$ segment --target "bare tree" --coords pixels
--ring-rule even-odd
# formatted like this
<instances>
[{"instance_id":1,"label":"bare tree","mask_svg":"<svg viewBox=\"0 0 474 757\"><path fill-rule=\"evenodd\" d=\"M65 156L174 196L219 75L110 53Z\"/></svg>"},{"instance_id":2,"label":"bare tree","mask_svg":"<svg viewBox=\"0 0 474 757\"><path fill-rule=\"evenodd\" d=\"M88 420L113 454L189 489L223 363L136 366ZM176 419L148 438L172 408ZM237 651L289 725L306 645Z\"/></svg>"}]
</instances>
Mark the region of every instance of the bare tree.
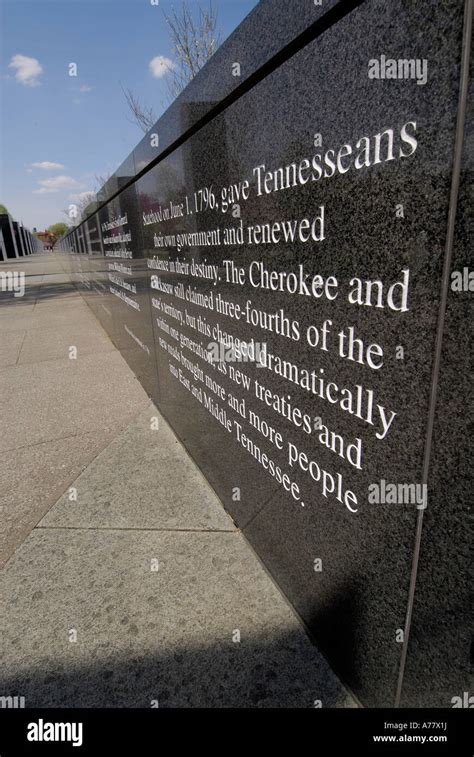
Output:
<instances>
[{"instance_id":1,"label":"bare tree","mask_svg":"<svg viewBox=\"0 0 474 757\"><path fill-rule=\"evenodd\" d=\"M171 14L167 15L163 12L170 31L170 35L177 64L167 72L168 99L171 103L195 76L214 53L220 44L220 34L217 28L217 11L210 0L208 7L198 6L197 19L192 14L189 5L189 0L183 0L179 10L172 8ZM145 133L152 127L157 120L152 108L142 106L137 96L130 90L122 88L126 101L132 115L132 122L136 123Z\"/></svg>"},{"instance_id":2,"label":"bare tree","mask_svg":"<svg viewBox=\"0 0 474 757\"><path fill-rule=\"evenodd\" d=\"M67 217L69 226L75 226L85 219L86 215L86 210L91 203L99 203L104 199L100 197L100 192L109 179L112 174L99 175L95 173L95 187L93 191L89 191L79 194L71 204L61 212Z\"/></svg>"},{"instance_id":3,"label":"bare tree","mask_svg":"<svg viewBox=\"0 0 474 757\"><path fill-rule=\"evenodd\" d=\"M153 126L157 119L152 108L147 108L146 106L142 106L139 100L129 88L125 88L121 85L122 90L129 108L132 114L132 123L134 122L146 133Z\"/></svg>"},{"instance_id":4,"label":"bare tree","mask_svg":"<svg viewBox=\"0 0 474 757\"><path fill-rule=\"evenodd\" d=\"M173 48L178 65L170 73L168 84L170 99L175 99L215 52L219 44L219 33L217 29L217 11L213 8L211 0L207 9L200 6L197 20L194 19L189 7L188 0L182 0L182 5L180 11L176 11L173 7L169 16L165 16L170 32Z\"/></svg>"},{"instance_id":5,"label":"bare tree","mask_svg":"<svg viewBox=\"0 0 474 757\"><path fill-rule=\"evenodd\" d=\"M92 191L82 193L75 198L66 209L63 209L63 213L67 218L70 226L75 226L83 220L84 214L86 209L96 198L96 193Z\"/></svg>"},{"instance_id":6,"label":"bare tree","mask_svg":"<svg viewBox=\"0 0 474 757\"><path fill-rule=\"evenodd\" d=\"M112 175L111 173L107 173L103 175L95 174L94 179L95 177L95 196L94 200L98 203L100 203L105 199L102 195L102 190L106 183L108 182Z\"/></svg>"}]
</instances>

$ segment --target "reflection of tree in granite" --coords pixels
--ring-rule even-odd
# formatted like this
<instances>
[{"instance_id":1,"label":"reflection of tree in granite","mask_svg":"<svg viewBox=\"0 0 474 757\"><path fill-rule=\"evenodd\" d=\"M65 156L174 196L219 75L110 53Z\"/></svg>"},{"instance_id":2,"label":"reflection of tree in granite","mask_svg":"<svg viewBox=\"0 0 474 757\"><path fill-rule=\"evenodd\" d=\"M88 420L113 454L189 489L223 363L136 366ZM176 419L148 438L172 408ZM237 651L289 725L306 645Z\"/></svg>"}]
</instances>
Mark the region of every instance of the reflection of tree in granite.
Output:
<instances>
[{"instance_id":1,"label":"reflection of tree in granite","mask_svg":"<svg viewBox=\"0 0 474 757\"><path fill-rule=\"evenodd\" d=\"M98 217L95 213L93 216L89 217L85 224L88 253L93 256L102 254L102 246L99 223Z\"/></svg>"},{"instance_id":2,"label":"reflection of tree in granite","mask_svg":"<svg viewBox=\"0 0 474 757\"><path fill-rule=\"evenodd\" d=\"M143 258L151 258L155 253L153 245L153 234L150 228L142 225L143 253ZM142 217L141 213L146 213L155 208L155 204L152 196L147 192L137 190L137 195L138 205L140 212L140 220Z\"/></svg>"},{"instance_id":3,"label":"reflection of tree in granite","mask_svg":"<svg viewBox=\"0 0 474 757\"><path fill-rule=\"evenodd\" d=\"M184 178L190 203L194 202L194 193L204 188L212 187L216 197L220 199L220 189L229 183L231 175L226 130L226 118L221 116L213 119L206 126L183 145ZM221 212L217 209L198 213L194 213L191 231L205 231L223 225L223 216ZM211 263L220 264L222 259L223 249L208 247L201 249L194 246L186 255L187 259L192 257L198 262L204 259ZM195 123L196 117L196 109L202 108L203 114L209 110L209 102L205 103L187 103L182 106L182 112L188 111L190 119Z\"/></svg>"},{"instance_id":4,"label":"reflection of tree in granite","mask_svg":"<svg viewBox=\"0 0 474 757\"><path fill-rule=\"evenodd\" d=\"M139 183L140 188L138 195L140 213L144 214L161 210L170 207L170 203L183 202L186 194L186 188L182 176L180 154L179 149L176 154L166 158L147 174ZM187 219L177 218L171 218L158 224L142 225L142 229L144 244L144 257L151 257L155 256L164 257L177 254L175 249L154 247L154 234L177 235L182 229L182 223Z\"/></svg>"},{"instance_id":5,"label":"reflection of tree in granite","mask_svg":"<svg viewBox=\"0 0 474 757\"><path fill-rule=\"evenodd\" d=\"M134 177L132 176L120 176L116 177L117 184L117 188L119 191L131 181Z\"/></svg>"}]
</instances>

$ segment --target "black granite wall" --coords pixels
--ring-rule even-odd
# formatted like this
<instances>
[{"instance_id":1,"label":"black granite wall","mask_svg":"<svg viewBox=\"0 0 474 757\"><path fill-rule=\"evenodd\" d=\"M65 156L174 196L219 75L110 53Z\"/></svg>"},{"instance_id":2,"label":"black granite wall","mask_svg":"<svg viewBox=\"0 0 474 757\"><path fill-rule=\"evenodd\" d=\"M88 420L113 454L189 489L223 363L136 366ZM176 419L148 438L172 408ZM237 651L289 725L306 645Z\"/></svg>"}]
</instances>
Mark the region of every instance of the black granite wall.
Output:
<instances>
[{"instance_id":1,"label":"black granite wall","mask_svg":"<svg viewBox=\"0 0 474 757\"><path fill-rule=\"evenodd\" d=\"M467 508L470 477L467 450L468 309L470 304L468 199L472 184L472 136L464 129L469 21L462 2L412 2L408 0L312 3L265 0L250 14L126 160L102 190L100 209L65 238L61 246L71 252L72 270L91 307L334 666L363 704L452 707L468 688L469 646L467 615Z\"/></svg>"},{"instance_id":2,"label":"black granite wall","mask_svg":"<svg viewBox=\"0 0 474 757\"><path fill-rule=\"evenodd\" d=\"M7 259L19 257L17 246L16 237L13 226L12 220L9 214L0 214L0 227L2 232L3 242L3 253L4 259Z\"/></svg>"},{"instance_id":3,"label":"black granite wall","mask_svg":"<svg viewBox=\"0 0 474 757\"><path fill-rule=\"evenodd\" d=\"M29 230L20 223L13 220L9 213L0 214L0 261L7 261L7 260L32 254L43 249L43 245Z\"/></svg>"}]
</instances>

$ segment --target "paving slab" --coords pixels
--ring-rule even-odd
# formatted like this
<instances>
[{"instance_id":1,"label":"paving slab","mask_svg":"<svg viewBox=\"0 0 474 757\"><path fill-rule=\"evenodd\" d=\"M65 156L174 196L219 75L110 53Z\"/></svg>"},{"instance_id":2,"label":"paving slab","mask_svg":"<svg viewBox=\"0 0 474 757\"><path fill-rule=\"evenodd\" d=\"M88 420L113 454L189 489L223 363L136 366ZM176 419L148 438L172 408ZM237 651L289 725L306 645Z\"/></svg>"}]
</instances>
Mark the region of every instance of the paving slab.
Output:
<instances>
[{"instance_id":1,"label":"paving slab","mask_svg":"<svg viewBox=\"0 0 474 757\"><path fill-rule=\"evenodd\" d=\"M69 350L72 345L77 349L77 359L81 359L84 355L109 352L115 349L112 343L105 333L99 328L92 328L89 322L84 323L80 320L76 320L72 314L67 325L61 319L61 325L53 328L34 329L27 331L18 360L18 364L34 363L63 358L69 358Z\"/></svg>"},{"instance_id":2,"label":"paving slab","mask_svg":"<svg viewBox=\"0 0 474 757\"><path fill-rule=\"evenodd\" d=\"M3 695L14 693L25 697L27 707L149 707L156 699L161 707L313 707L316 699L325 707L355 705L305 632L277 588L269 578L240 533L181 532L87 531L36 529L6 565L0 579L3 601L0 618L3 653L0 689Z\"/></svg>"},{"instance_id":3,"label":"paving slab","mask_svg":"<svg viewBox=\"0 0 474 757\"><path fill-rule=\"evenodd\" d=\"M47 313L52 308L56 308L57 312L62 312L70 306L80 306L89 309L80 293L76 291L65 297L60 298L60 302L56 302L54 298L37 298L34 307L35 314Z\"/></svg>"},{"instance_id":4,"label":"paving slab","mask_svg":"<svg viewBox=\"0 0 474 757\"><path fill-rule=\"evenodd\" d=\"M21 348L26 335L26 331L22 330L7 332L0 332L0 368L11 366L15 365L17 363Z\"/></svg>"},{"instance_id":5,"label":"paving slab","mask_svg":"<svg viewBox=\"0 0 474 757\"><path fill-rule=\"evenodd\" d=\"M4 299L0 300L0 322L6 318L13 319L13 321L20 316L23 317L32 314L35 307L35 301L20 299L16 302L12 303L8 302ZM13 304L16 307L12 307Z\"/></svg>"},{"instance_id":6,"label":"paving slab","mask_svg":"<svg viewBox=\"0 0 474 757\"><path fill-rule=\"evenodd\" d=\"M22 294L20 290L0 291L0 308L2 311L11 306L34 304L39 294L40 290L40 286L32 287L26 286Z\"/></svg>"},{"instance_id":7,"label":"paving slab","mask_svg":"<svg viewBox=\"0 0 474 757\"><path fill-rule=\"evenodd\" d=\"M88 322L92 330L99 326L97 321L88 307L81 298L71 304L66 305L64 300L51 301L48 307L40 308L33 303L30 310L26 310L25 306L20 310L15 306L0 308L0 331L27 330L32 330L61 327L61 325L71 325L71 319L81 319L84 323Z\"/></svg>"},{"instance_id":8,"label":"paving slab","mask_svg":"<svg viewBox=\"0 0 474 757\"><path fill-rule=\"evenodd\" d=\"M150 404L148 408L110 443L73 484L77 491L77 501L71 502L66 493L40 522L39 527L126 528L161 529L234 530L235 526L205 479L175 436L154 405ZM158 417L158 429L154 421Z\"/></svg>"},{"instance_id":9,"label":"paving slab","mask_svg":"<svg viewBox=\"0 0 474 757\"><path fill-rule=\"evenodd\" d=\"M55 300L73 298L77 297L78 292L75 286L69 282L61 282L55 283L47 281L47 283L43 283L40 287L37 295L39 299Z\"/></svg>"},{"instance_id":10,"label":"paving slab","mask_svg":"<svg viewBox=\"0 0 474 757\"><path fill-rule=\"evenodd\" d=\"M47 286L51 285L64 284L71 284L70 275L62 272L58 273L48 273L43 276L42 284Z\"/></svg>"},{"instance_id":11,"label":"paving slab","mask_svg":"<svg viewBox=\"0 0 474 757\"><path fill-rule=\"evenodd\" d=\"M120 429L113 427L96 430L90 434L82 434L8 451L2 453L2 464L0 468L0 567L4 564L49 509L72 483L88 464L110 441Z\"/></svg>"},{"instance_id":12,"label":"paving slab","mask_svg":"<svg viewBox=\"0 0 474 757\"><path fill-rule=\"evenodd\" d=\"M86 355L77 360L51 360L34 364L25 364L3 369L1 373L0 414L3 428L9 431L0 436L0 450L13 449L69 436L119 424L124 427L131 418L148 405L149 398L118 352L108 352L104 354Z\"/></svg>"},{"instance_id":13,"label":"paving slab","mask_svg":"<svg viewBox=\"0 0 474 757\"><path fill-rule=\"evenodd\" d=\"M26 283L28 287L32 286L33 285L39 285L43 282L44 276L45 275L41 274L30 273L27 271L23 270L23 273L25 273Z\"/></svg>"}]
</instances>

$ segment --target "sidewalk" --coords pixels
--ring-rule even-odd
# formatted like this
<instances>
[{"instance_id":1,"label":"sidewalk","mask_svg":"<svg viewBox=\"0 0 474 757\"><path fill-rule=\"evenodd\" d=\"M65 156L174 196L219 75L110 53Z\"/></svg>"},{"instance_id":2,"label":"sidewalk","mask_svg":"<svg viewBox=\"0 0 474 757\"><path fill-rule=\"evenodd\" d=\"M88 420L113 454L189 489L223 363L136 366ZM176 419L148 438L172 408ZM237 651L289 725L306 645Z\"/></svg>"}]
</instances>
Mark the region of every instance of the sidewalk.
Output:
<instances>
[{"instance_id":1,"label":"sidewalk","mask_svg":"<svg viewBox=\"0 0 474 757\"><path fill-rule=\"evenodd\" d=\"M27 289L22 299L0 292L0 409L2 421L0 491L1 637L2 666L0 696L24 696L28 707L173 707L313 707L316 699L325 707L356 706L329 667L203 477L141 387L63 270L60 255L52 252L13 262L16 270L26 273ZM69 346L77 346L78 360L69 359ZM160 416L159 430L152 430L150 418Z\"/></svg>"}]
</instances>

